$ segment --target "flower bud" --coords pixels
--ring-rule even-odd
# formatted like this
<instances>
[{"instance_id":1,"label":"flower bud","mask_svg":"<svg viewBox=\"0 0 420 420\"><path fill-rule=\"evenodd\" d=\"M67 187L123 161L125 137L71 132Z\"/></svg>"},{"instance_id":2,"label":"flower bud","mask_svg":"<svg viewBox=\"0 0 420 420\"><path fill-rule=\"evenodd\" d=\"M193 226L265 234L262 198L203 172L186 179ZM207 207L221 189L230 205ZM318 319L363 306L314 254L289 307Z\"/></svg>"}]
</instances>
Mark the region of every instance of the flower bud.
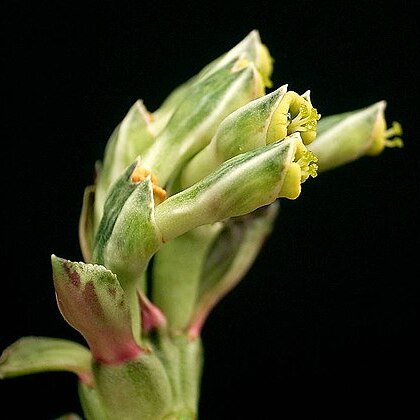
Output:
<instances>
[{"instance_id":1,"label":"flower bud","mask_svg":"<svg viewBox=\"0 0 420 420\"><path fill-rule=\"evenodd\" d=\"M190 89L193 84L210 76L231 62L241 59L245 59L253 63L260 74L264 84L267 87L271 87L272 83L270 79L273 71L273 60L266 46L261 43L259 32L257 30L253 30L239 43L230 50L208 64L197 74L193 76L185 82L175 88L168 96L157 110L153 112L151 125L154 133L160 134L173 114L176 109L189 93Z\"/></svg>"},{"instance_id":2,"label":"flower bud","mask_svg":"<svg viewBox=\"0 0 420 420\"><path fill-rule=\"evenodd\" d=\"M155 174L161 185L165 186L169 179L193 156L208 144L221 121L230 113L251 100L264 95L264 89L260 75L253 63L245 59L231 61L207 77L199 80L191 86L186 97L176 109L165 128L155 140L152 146L146 150L142 157L142 165Z\"/></svg>"},{"instance_id":3,"label":"flower bud","mask_svg":"<svg viewBox=\"0 0 420 420\"><path fill-rule=\"evenodd\" d=\"M254 63L257 70L260 73L266 87L272 87L271 77L273 70L273 60L266 45L262 43L258 30L253 30L239 43L230 50L204 67L197 76L198 79L202 79L212 74L233 60L243 58Z\"/></svg>"},{"instance_id":4,"label":"flower bud","mask_svg":"<svg viewBox=\"0 0 420 420\"><path fill-rule=\"evenodd\" d=\"M151 145L155 136L151 125L152 117L145 107L142 101L138 100L130 109L127 114L111 135L105 149L103 164L99 166L98 177L95 184L94 221L94 230L96 231L102 216L104 203L110 187L113 183L133 161Z\"/></svg>"},{"instance_id":5,"label":"flower bud","mask_svg":"<svg viewBox=\"0 0 420 420\"><path fill-rule=\"evenodd\" d=\"M316 177L316 158L313 153L309 152L303 144L299 134L296 133L283 140L243 153L228 160L221 165L209 175L188 188L171 196L155 208L155 221L162 235L163 243L198 226L249 213L260 207L270 204L278 198L283 197L294 199L300 194L301 185L309 176Z\"/></svg>"},{"instance_id":6,"label":"flower bud","mask_svg":"<svg viewBox=\"0 0 420 420\"><path fill-rule=\"evenodd\" d=\"M294 132L300 132L304 144L306 139L312 141L316 134L316 127L319 115L308 99L308 94L301 96L292 91L287 92L287 84L270 93L250 102L228 115L221 123L210 143L196 155L190 161L183 170L181 176L181 184L184 189L207 175L223 162L234 156L283 139ZM306 119L302 117L304 112L311 116ZM296 121L300 120L301 124Z\"/></svg>"},{"instance_id":7,"label":"flower bud","mask_svg":"<svg viewBox=\"0 0 420 420\"><path fill-rule=\"evenodd\" d=\"M326 171L353 161L363 156L372 156L377 155L383 151L386 147L402 147L403 143L400 137L402 133L401 127L398 123L394 122L391 128L387 128L384 112L386 107L386 102L382 100L367 107L353 111L323 117L319 122L317 139L307 147L315 153L318 158L319 171Z\"/></svg>"},{"instance_id":8,"label":"flower bud","mask_svg":"<svg viewBox=\"0 0 420 420\"><path fill-rule=\"evenodd\" d=\"M95 185L92 222L92 235L86 229L86 216L91 214L87 206L82 214L80 236L80 241L84 257L89 260L91 256L90 236L95 235L102 217L104 204L111 185L121 174L139 155L143 155L144 165L158 177L161 185L165 185L173 173L187 160L208 143L219 122L232 111L251 100L264 94L264 86L271 86L272 60L266 46L261 43L258 31L253 31L232 49L207 65L196 75L176 88L155 112L149 113L144 106L142 101L138 100L130 109L123 121L117 126L107 144L103 164L99 164L98 177ZM153 143L152 151L145 153Z\"/></svg>"}]
</instances>

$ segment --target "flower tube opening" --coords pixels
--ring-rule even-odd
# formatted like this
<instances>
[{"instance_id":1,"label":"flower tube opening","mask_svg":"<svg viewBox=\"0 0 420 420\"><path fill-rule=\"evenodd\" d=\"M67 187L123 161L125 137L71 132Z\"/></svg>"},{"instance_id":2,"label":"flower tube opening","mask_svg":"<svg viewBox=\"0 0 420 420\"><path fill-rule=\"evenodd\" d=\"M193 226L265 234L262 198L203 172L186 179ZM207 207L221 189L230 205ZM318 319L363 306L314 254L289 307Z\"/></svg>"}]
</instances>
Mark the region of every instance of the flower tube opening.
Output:
<instances>
[{"instance_id":1,"label":"flower tube opening","mask_svg":"<svg viewBox=\"0 0 420 420\"><path fill-rule=\"evenodd\" d=\"M290 199L295 199L300 195L301 189L301 184L307 180L310 176L313 178L317 176L318 165L316 163L318 159L315 154L306 148L302 142L296 139L295 144L296 149L293 162L290 165L287 171L279 194L279 198L282 197Z\"/></svg>"},{"instance_id":2,"label":"flower tube opening","mask_svg":"<svg viewBox=\"0 0 420 420\"><path fill-rule=\"evenodd\" d=\"M290 91L285 94L273 116L268 130L267 141L268 143L276 141L296 132L300 133L303 143L306 145L310 144L316 137L317 123L321 116L313 106L310 100L309 91L302 95L300 95L293 91Z\"/></svg>"}]
</instances>

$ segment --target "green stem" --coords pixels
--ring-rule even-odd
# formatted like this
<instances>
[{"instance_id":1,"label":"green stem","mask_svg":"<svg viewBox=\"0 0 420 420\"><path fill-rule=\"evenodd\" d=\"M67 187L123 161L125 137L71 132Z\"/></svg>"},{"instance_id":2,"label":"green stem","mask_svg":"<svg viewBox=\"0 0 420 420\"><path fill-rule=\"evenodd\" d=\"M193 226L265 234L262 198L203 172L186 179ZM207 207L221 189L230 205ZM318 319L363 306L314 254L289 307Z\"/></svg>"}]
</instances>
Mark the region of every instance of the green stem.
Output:
<instances>
[{"instance_id":1,"label":"green stem","mask_svg":"<svg viewBox=\"0 0 420 420\"><path fill-rule=\"evenodd\" d=\"M171 412L165 419L190 420L197 418L203 358L201 338L190 339L185 335L170 336L166 331L157 336L153 346L167 373L173 392L173 408Z\"/></svg>"}]
</instances>

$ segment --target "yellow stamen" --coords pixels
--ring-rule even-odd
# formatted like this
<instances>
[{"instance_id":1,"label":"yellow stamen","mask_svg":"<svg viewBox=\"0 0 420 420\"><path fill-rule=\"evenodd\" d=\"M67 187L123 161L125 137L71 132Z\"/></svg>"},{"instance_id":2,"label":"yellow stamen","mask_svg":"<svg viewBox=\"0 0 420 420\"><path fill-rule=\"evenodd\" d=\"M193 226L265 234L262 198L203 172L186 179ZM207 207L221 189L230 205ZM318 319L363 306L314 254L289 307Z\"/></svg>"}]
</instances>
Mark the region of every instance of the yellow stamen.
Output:
<instances>
[{"instance_id":1,"label":"yellow stamen","mask_svg":"<svg viewBox=\"0 0 420 420\"><path fill-rule=\"evenodd\" d=\"M403 141L400 136L402 135L402 129L401 124L395 121L392 123L392 127L387 129L384 133L385 139L385 146L388 147L403 147Z\"/></svg>"},{"instance_id":2,"label":"yellow stamen","mask_svg":"<svg viewBox=\"0 0 420 420\"><path fill-rule=\"evenodd\" d=\"M402 129L401 125L397 122L393 122L391 128L386 128L386 121L383 113L378 115L374 128L372 136L373 140L371 145L365 154L372 156L378 155L380 153L387 147L389 148L396 147L403 147L403 141L400 136L402 135Z\"/></svg>"},{"instance_id":3,"label":"yellow stamen","mask_svg":"<svg viewBox=\"0 0 420 420\"><path fill-rule=\"evenodd\" d=\"M299 96L295 91L288 91L282 98L279 105L274 113L268 130L267 139L268 144L281 139L296 132L301 133L302 142L306 145L310 144L316 137L317 122L321 117L311 103L309 97L309 92Z\"/></svg>"},{"instance_id":4,"label":"yellow stamen","mask_svg":"<svg viewBox=\"0 0 420 420\"><path fill-rule=\"evenodd\" d=\"M283 197L291 199L295 199L300 195L301 189L301 184L306 181L309 176L313 177L317 176L318 165L315 163L319 160L316 155L305 147L301 140L296 140L296 149L294 157L294 161L290 164L281 188L279 197Z\"/></svg>"},{"instance_id":5,"label":"yellow stamen","mask_svg":"<svg viewBox=\"0 0 420 420\"><path fill-rule=\"evenodd\" d=\"M293 115L292 111L289 115L290 122L288 126L288 134L292 134L294 132L315 132L317 127L317 122L320 118L320 115L315 108L312 107L311 103L302 97L299 97L301 100L299 105L298 112ZM309 144L309 142L305 140L305 144ZM310 140L313 141L313 139Z\"/></svg>"}]
</instances>

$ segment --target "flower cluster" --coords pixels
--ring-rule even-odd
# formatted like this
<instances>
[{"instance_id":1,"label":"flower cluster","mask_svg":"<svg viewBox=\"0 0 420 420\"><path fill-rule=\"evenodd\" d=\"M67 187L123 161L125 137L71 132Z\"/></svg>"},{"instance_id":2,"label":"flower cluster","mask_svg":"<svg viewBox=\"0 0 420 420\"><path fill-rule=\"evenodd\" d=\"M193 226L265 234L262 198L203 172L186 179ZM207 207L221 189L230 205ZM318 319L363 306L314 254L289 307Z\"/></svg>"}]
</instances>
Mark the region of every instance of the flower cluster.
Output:
<instances>
[{"instance_id":1,"label":"flower cluster","mask_svg":"<svg viewBox=\"0 0 420 420\"><path fill-rule=\"evenodd\" d=\"M150 113L140 99L135 102L113 132L106 146L103 160L97 164L97 177L85 190L79 226L80 244L84 261L74 262L52 254L51 261L58 307L65 320L84 337L87 347L71 341L42 337L24 337L5 350L0 363L0 376L9 377L50 370L63 370L76 373L79 379L79 391L84 413L88 419L195 419L197 411L202 363L201 332L209 312L247 273L271 231L278 212L278 200L298 198L304 182L322 172L350 162L363 156L379 154L386 147L401 146L401 127L396 123L389 129L384 118L385 101L338 115L322 116L312 104L309 90L300 95L285 84L270 91L273 60L257 31L252 31L238 44L174 90L156 111Z\"/></svg>"}]
</instances>

